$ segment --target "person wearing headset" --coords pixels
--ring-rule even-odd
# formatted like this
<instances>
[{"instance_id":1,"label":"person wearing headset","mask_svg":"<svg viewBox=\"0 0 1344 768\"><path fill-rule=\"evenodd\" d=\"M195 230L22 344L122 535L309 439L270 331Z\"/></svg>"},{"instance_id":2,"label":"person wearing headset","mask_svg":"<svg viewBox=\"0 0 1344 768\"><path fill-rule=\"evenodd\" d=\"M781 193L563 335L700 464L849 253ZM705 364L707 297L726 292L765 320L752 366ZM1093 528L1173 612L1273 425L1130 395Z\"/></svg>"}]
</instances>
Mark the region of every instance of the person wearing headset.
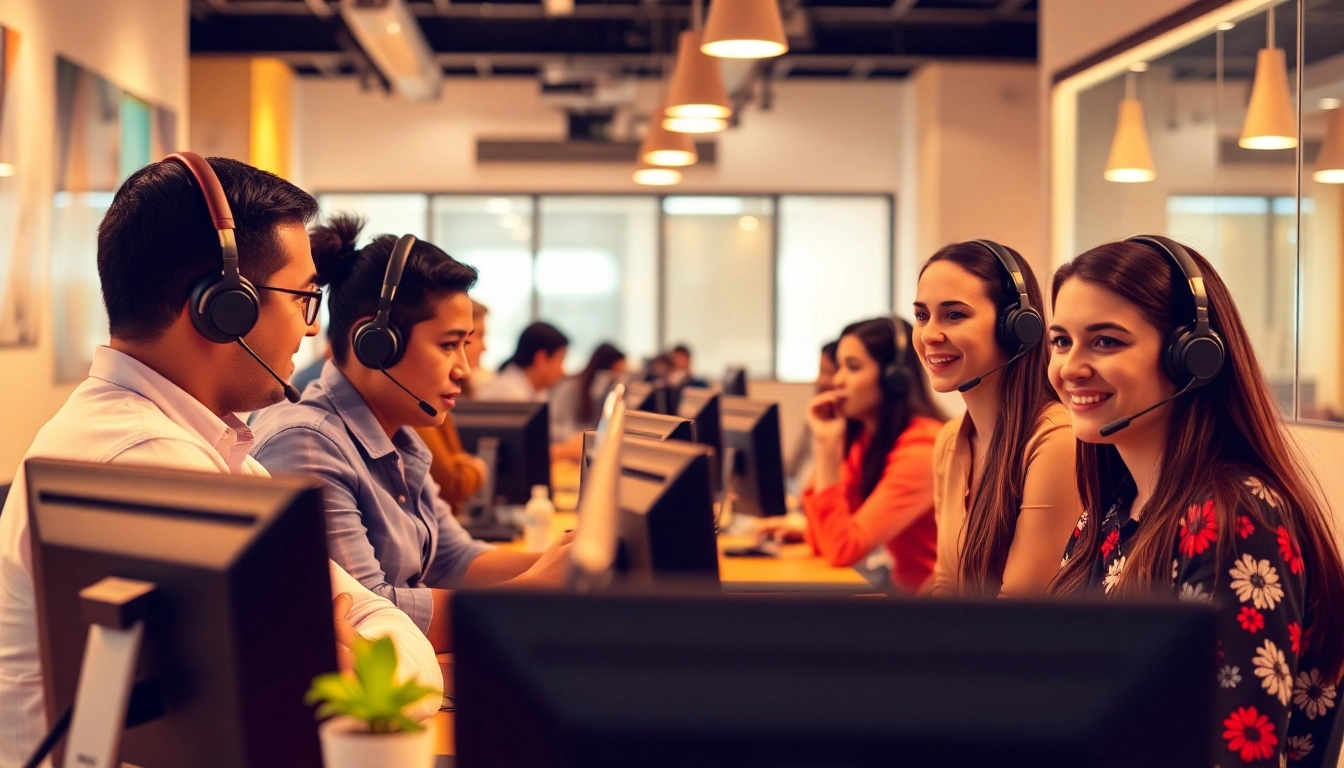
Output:
<instances>
[{"instance_id":1,"label":"person wearing headset","mask_svg":"<svg viewBox=\"0 0 1344 768\"><path fill-rule=\"evenodd\" d=\"M568 536L541 554L506 551L472 540L455 519L430 474L431 454L413 428L438 425L453 407L470 372L465 349L472 336L472 303L467 294L478 274L433 245L410 237L379 236L360 250L355 247L363 222L352 215L337 215L310 232L318 284L329 287L329 339L334 356L300 402L272 407L257 416L255 457L272 472L315 476L323 482L329 547L332 557L363 585L399 606L429 638L437 653L451 649L450 588L507 582L533 586L558 585L564 576Z\"/></svg>"},{"instance_id":2,"label":"person wearing headset","mask_svg":"<svg viewBox=\"0 0 1344 768\"><path fill-rule=\"evenodd\" d=\"M883 546L894 562L889 577L894 587L912 593L920 590L931 574L935 557L936 530L933 514L932 450L943 420L934 403L910 341L910 326L897 317L861 321L844 328L837 349L838 368L830 391L816 395L809 404L805 419L813 437L814 470L801 500L806 517L805 535L784 518L770 518L760 522L757 534L781 540L805 536L818 554L837 567L855 565Z\"/></svg>"},{"instance_id":3,"label":"person wearing headset","mask_svg":"<svg viewBox=\"0 0 1344 768\"><path fill-rule=\"evenodd\" d=\"M1287 434L1228 288L1203 256L1163 236L1141 236L1098 246L1060 267L1053 278L1049 376L1072 415L1085 513L1052 590L1061 595L1090 590L1112 599L1172 598L1214 606L1217 644L1208 648L1215 705L1212 761L1220 765L1320 765L1338 709L1337 688L1344 665L1344 571L1318 487Z\"/></svg>"},{"instance_id":4,"label":"person wearing headset","mask_svg":"<svg viewBox=\"0 0 1344 768\"><path fill-rule=\"evenodd\" d=\"M97 265L112 341L94 350L90 374L34 439L25 457L142 465L264 478L268 472L248 454L254 435L236 415L297 395L283 382L294 370L292 358L304 336L315 334L319 299L305 225L318 212L315 199L286 181L237 161L182 152L134 172L119 188L98 230ZM21 467L0 519L0 766L20 766L43 737L45 719L24 473ZM348 647L354 634L390 637L398 650L400 676L442 691L442 676L430 644L402 612L330 563L337 640ZM428 697L412 715L423 720L438 709L439 697ZM281 657L317 651L276 645L273 652ZM350 656L338 649L338 660L348 665Z\"/></svg>"},{"instance_id":5,"label":"person wearing headset","mask_svg":"<svg viewBox=\"0 0 1344 768\"><path fill-rule=\"evenodd\" d=\"M1040 288L1029 266L1012 250L986 239L947 245L927 260L920 272L914 309L916 321L914 345L936 392L960 392L967 411L945 425L935 447L935 506L938 528L938 557L930 592L933 596L1043 596L1058 568L1058 558L1081 512L1073 469L1073 439L1067 413L1047 380Z\"/></svg>"}]
</instances>

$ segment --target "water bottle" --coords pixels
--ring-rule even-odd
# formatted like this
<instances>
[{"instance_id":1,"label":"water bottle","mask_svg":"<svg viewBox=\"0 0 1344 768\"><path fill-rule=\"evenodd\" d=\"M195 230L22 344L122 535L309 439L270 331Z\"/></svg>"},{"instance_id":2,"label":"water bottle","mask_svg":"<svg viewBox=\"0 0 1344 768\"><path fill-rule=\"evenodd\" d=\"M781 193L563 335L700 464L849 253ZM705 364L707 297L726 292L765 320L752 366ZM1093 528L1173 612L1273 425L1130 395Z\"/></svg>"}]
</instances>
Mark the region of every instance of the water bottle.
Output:
<instances>
[{"instance_id":1,"label":"water bottle","mask_svg":"<svg viewBox=\"0 0 1344 768\"><path fill-rule=\"evenodd\" d=\"M545 485L534 485L531 490L531 497L524 509L524 537L527 550L531 552L540 552L545 550L550 543L552 522L555 514L555 508L549 497L549 487Z\"/></svg>"}]
</instances>

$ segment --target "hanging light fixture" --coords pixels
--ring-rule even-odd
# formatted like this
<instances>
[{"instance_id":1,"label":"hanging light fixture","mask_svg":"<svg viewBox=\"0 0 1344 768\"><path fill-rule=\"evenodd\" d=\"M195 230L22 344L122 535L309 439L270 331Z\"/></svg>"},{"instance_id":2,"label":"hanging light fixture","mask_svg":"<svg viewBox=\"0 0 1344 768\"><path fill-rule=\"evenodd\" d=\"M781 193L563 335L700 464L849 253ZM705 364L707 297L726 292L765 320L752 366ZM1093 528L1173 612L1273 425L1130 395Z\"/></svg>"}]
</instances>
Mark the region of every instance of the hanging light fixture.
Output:
<instances>
[{"instance_id":1,"label":"hanging light fixture","mask_svg":"<svg viewBox=\"0 0 1344 768\"><path fill-rule=\"evenodd\" d=\"M1117 123L1104 175L1107 181L1128 183L1153 181L1156 175L1145 124L1142 102L1137 98L1136 85L1136 73L1132 71L1126 74L1126 97L1120 102Z\"/></svg>"},{"instance_id":2,"label":"hanging light fixture","mask_svg":"<svg viewBox=\"0 0 1344 768\"><path fill-rule=\"evenodd\" d=\"M674 168L658 167L640 161L637 165L633 175L634 182L642 185L659 186L669 186L681 183L683 177L681 171Z\"/></svg>"},{"instance_id":3,"label":"hanging light fixture","mask_svg":"<svg viewBox=\"0 0 1344 768\"><path fill-rule=\"evenodd\" d=\"M777 0L713 0L705 25L701 51L713 57L742 59L758 59L779 56L787 52L788 46Z\"/></svg>"},{"instance_id":4,"label":"hanging light fixture","mask_svg":"<svg viewBox=\"0 0 1344 768\"><path fill-rule=\"evenodd\" d=\"M703 53L700 48L703 33L698 29L682 31L679 40L679 51L669 90L663 126L672 131L686 133L705 133L725 130L731 111L730 102L718 60Z\"/></svg>"},{"instance_id":5,"label":"hanging light fixture","mask_svg":"<svg viewBox=\"0 0 1344 768\"><path fill-rule=\"evenodd\" d=\"M693 138L689 133L672 131L665 127L662 117L664 111L661 106L653 115L639 149L638 156L639 161L655 166L674 167L690 166L699 161Z\"/></svg>"},{"instance_id":6,"label":"hanging light fixture","mask_svg":"<svg viewBox=\"0 0 1344 768\"><path fill-rule=\"evenodd\" d=\"M1289 92L1285 50L1275 47L1275 24L1274 7L1267 12L1267 46L1259 51L1251 95L1239 143L1242 148L1264 150L1290 149L1297 146L1295 117Z\"/></svg>"},{"instance_id":7,"label":"hanging light fixture","mask_svg":"<svg viewBox=\"0 0 1344 768\"><path fill-rule=\"evenodd\" d=\"M1316 162L1317 168L1312 177L1317 183L1334 184L1344 184L1344 108L1337 107L1327 112L1328 120L1326 134Z\"/></svg>"}]
</instances>

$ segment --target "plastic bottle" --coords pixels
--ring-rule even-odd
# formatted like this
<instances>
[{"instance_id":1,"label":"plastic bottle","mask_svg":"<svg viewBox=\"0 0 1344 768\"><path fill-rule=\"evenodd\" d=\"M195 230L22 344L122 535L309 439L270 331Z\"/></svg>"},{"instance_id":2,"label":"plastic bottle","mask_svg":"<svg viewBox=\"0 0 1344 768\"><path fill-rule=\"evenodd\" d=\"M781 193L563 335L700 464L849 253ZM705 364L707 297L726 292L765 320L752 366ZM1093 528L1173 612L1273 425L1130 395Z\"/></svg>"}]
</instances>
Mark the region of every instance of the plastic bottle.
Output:
<instances>
[{"instance_id":1,"label":"plastic bottle","mask_svg":"<svg viewBox=\"0 0 1344 768\"><path fill-rule=\"evenodd\" d=\"M531 497L524 509L524 537L527 550L531 552L540 552L545 550L550 543L552 522L555 514L555 508L549 497L549 488L545 485L534 485L531 490Z\"/></svg>"}]
</instances>

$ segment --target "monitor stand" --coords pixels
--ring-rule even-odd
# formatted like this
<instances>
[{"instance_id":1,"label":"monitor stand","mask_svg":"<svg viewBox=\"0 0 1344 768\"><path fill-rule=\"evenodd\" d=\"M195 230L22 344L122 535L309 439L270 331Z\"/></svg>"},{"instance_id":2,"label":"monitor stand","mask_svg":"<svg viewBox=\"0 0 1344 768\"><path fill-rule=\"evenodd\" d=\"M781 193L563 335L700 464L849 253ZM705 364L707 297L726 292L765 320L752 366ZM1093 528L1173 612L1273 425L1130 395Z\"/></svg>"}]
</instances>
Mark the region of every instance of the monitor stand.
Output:
<instances>
[{"instance_id":1,"label":"monitor stand","mask_svg":"<svg viewBox=\"0 0 1344 768\"><path fill-rule=\"evenodd\" d=\"M463 527L473 539L488 542L509 542L518 538L522 531L509 521L500 519L501 506L495 497L495 485L499 463L499 439L494 437L483 437L477 443L476 454L487 467L486 478L480 490L467 503L468 513L462 521Z\"/></svg>"},{"instance_id":2,"label":"monitor stand","mask_svg":"<svg viewBox=\"0 0 1344 768\"><path fill-rule=\"evenodd\" d=\"M145 625L156 588L153 583L108 577L80 591L82 611L90 627L73 709L71 728L65 751L64 768L115 768L118 764L120 741L131 697L132 685Z\"/></svg>"}]
</instances>

